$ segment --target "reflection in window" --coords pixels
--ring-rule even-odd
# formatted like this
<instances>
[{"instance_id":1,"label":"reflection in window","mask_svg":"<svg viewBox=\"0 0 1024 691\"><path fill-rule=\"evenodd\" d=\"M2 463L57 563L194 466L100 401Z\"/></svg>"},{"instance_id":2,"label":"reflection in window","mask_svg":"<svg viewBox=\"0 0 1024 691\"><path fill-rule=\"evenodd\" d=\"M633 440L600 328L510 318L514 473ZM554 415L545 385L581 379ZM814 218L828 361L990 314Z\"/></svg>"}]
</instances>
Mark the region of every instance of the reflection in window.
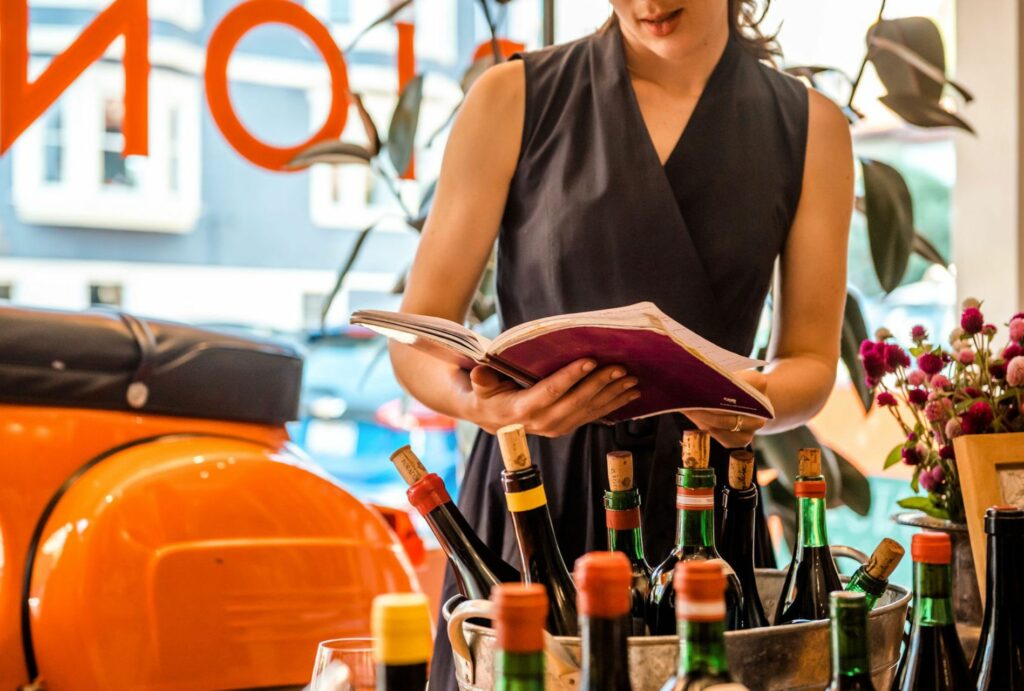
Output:
<instances>
[{"instance_id":1,"label":"reflection in window","mask_svg":"<svg viewBox=\"0 0 1024 691\"><path fill-rule=\"evenodd\" d=\"M59 183L63 178L64 155L63 132L63 115L61 107L54 107L45 121L44 134L44 181L50 183Z\"/></svg>"},{"instance_id":2,"label":"reflection in window","mask_svg":"<svg viewBox=\"0 0 1024 691\"><path fill-rule=\"evenodd\" d=\"M123 286L119 283L90 283L89 288L89 301L91 306L104 306L121 307L123 299Z\"/></svg>"},{"instance_id":3,"label":"reflection in window","mask_svg":"<svg viewBox=\"0 0 1024 691\"><path fill-rule=\"evenodd\" d=\"M124 141L123 133L124 107L123 101L119 98L107 98L104 102L104 133L102 141L103 165L103 184L110 186L135 187L137 183L134 167L129 161L122 156Z\"/></svg>"}]
</instances>

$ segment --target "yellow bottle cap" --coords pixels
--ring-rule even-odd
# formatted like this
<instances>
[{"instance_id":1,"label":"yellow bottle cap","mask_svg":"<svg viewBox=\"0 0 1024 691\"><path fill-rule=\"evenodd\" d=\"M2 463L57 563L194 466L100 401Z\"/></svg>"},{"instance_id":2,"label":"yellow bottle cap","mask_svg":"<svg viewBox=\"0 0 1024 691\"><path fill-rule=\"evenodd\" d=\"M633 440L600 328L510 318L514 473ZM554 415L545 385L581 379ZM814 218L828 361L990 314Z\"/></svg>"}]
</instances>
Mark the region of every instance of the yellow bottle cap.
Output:
<instances>
[{"instance_id":1,"label":"yellow bottle cap","mask_svg":"<svg viewBox=\"0 0 1024 691\"><path fill-rule=\"evenodd\" d=\"M375 661L380 664L391 665L401 665L421 663L429 661L432 648L431 629L427 597L421 593L396 593L380 595L374 598L372 605L371 623L373 638L373 651Z\"/></svg>"}]
</instances>

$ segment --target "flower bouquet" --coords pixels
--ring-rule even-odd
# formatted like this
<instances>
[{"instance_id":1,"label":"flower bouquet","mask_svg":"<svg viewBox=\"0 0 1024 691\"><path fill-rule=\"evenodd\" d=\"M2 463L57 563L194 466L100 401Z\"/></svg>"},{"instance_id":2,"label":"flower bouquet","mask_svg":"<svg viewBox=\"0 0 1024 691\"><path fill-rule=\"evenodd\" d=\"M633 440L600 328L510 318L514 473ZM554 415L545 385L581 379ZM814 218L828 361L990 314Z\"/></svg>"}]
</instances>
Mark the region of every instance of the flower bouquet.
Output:
<instances>
[{"instance_id":1,"label":"flower bouquet","mask_svg":"<svg viewBox=\"0 0 1024 691\"><path fill-rule=\"evenodd\" d=\"M958 522L964 522L964 510L952 439L960 435L1024 431L1024 418L1021 414L1021 399L1024 392L1024 313L1016 314L1008 323L1008 341L1001 349L993 350L997 332L997 326L986 322L977 300L967 299L963 304L960 326L948 336L949 349L932 343L924 326L914 326L910 335L913 345L908 352L898 344L886 328L876 332L874 341L866 340L861 344L859 356L877 404L889 410L907 437L888 454L884 466L888 468L900 462L914 467L911 485L916 494L923 490L926 496L915 496L899 500L900 507L920 510L932 516Z\"/></svg>"}]
</instances>

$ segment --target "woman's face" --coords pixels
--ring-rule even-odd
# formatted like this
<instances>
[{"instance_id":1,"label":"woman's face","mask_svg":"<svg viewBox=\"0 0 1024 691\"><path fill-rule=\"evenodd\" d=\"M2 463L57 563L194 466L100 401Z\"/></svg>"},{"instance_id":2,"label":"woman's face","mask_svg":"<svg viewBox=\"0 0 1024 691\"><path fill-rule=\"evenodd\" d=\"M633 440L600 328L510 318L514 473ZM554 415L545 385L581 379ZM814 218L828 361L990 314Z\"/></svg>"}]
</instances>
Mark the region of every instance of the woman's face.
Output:
<instances>
[{"instance_id":1,"label":"woman's face","mask_svg":"<svg viewBox=\"0 0 1024 691\"><path fill-rule=\"evenodd\" d=\"M624 33L631 39L665 59L677 59L684 58L702 49L721 32L728 32L728 0L610 0Z\"/></svg>"}]
</instances>

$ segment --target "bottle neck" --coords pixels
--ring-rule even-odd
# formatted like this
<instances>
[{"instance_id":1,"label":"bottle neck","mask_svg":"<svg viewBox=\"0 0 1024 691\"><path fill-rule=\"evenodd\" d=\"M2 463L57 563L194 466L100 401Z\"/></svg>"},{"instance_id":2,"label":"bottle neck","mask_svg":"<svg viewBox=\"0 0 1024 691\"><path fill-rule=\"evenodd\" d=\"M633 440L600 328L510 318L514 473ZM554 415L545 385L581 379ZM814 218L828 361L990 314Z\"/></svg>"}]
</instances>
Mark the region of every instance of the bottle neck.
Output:
<instances>
[{"instance_id":1,"label":"bottle neck","mask_svg":"<svg viewBox=\"0 0 1024 691\"><path fill-rule=\"evenodd\" d=\"M678 547L714 547L714 494L715 478L714 471L710 469L684 469L677 472L677 492L676 496L677 514L677 523L676 542Z\"/></svg>"},{"instance_id":2,"label":"bottle neck","mask_svg":"<svg viewBox=\"0 0 1024 691\"><path fill-rule=\"evenodd\" d=\"M680 619L677 624L680 641L678 676L683 677L689 675L718 675L728 672L728 666L724 640L725 620L707 621L693 621Z\"/></svg>"},{"instance_id":3,"label":"bottle neck","mask_svg":"<svg viewBox=\"0 0 1024 691\"><path fill-rule=\"evenodd\" d=\"M874 577L869 574L863 565L855 571L845 590L864 593L868 609L871 609L884 592L888 582Z\"/></svg>"},{"instance_id":4,"label":"bottle neck","mask_svg":"<svg viewBox=\"0 0 1024 691\"><path fill-rule=\"evenodd\" d=\"M418 691L426 688L427 680L427 662L422 662L413 664L399 665L393 665L377 664L376 685L377 691Z\"/></svg>"},{"instance_id":5,"label":"bottle neck","mask_svg":"<svg viewBox=\"0 0 1024 691\"><path fill-rule=\"evenodd\" d=\"M758 499L757 488L753 486L743 490L727 487L722 490L722 538L719 552L738 572L747 568L753 569L753 552L756 512Z\"/></svg>"},{"instance_id":6,"label":"bottle neck","mask_svg":"<svg viewBox=\"0 0 1024 691\"><path fill-rule=\"evenodd\" d=\"M701 510L679 509L677 517L677 527L676 542L679 547L714 547L714 529L713 510Z\"/></svg>"},{"instance_id":7,"label":"bottle neck","mask_svg":"<svg viewBox=\"0 0 1024 691\"><path fill-rule=\"evenodd\" d=\"M640 501L639 492L635 489L624 491L605 491L606 522L608 545L608 550L623 552L633 565L645 563L645 559L640 518Z\"/></svg>"},{"instance_id":8,"label":"bottle neck","mask_svg":"<svg viewBox=\"0 0 1024 691\"><path fill-rule=\"evenodd\" d=\"M863 607L841 607L836 610L831 629L833 683L837 686L847 677L855 677L870 674L868 659L867 622L867 606Z\"/></svg>"},{"instance_id":9,"label":"bottle neck","mask_svg":"<svg viewBox=\"0 0 1024 691\"><path fill-rule=\"evenodd\" d=\"M1019 564L1024 565L1021 555L1024 551L1024 536L1011 534L1007 535L988 534L987 539L986 574L986 607L982 636L995 634L996 630L1011 624L1011 619L1024 603L1024 596L1019 591L1020 586L1019 575L1013 572L1015 558Z\"/></svg>"},{"instance_id":10,"label":"bottle neck","mask_svg":"<svg viewBox=\"0 0 1024 691\"><path fill-rule=\"evenodd\" d=\"M495 690L500 691L544 691L544 652L510 652L499 650L495 652L495 675L496 681Z\"/></svg>"},{"instance_id":11,"label":"bottle neck","mask_svg":"<svg viewBox=\"0 0 1024 691\"><path fill-rule=\"evenodd\" d=\"M629 615L613 618L580 616L582 644L582 674L581 688L585 691L598 691L609 688L622 689L629 689L629 679L627 637L629 633Z\"/></svg>"},{"instance_id":12,"label":"bottle neck","mask_svg":"<svg viewBox=\"0 0 1024 691\"><path fill-rule=\"evenodd\" d=\"M826 508L824 498L799 497L798 502L798 526L797 543L798 547L826 547L828 543L825 515Z\"/></svg>"},{"instance_id":13,"label":"bottle neck","mask_svg":"<svg viewBox=\"0 0 1024 691\"><path fill-rule=\"evenodd\" d=\"M949 564L931 564L914 562L914 627L924 626L933 627L952 625L954 621L951 597L951 570Z\"/></svg>"}]
</instances>

